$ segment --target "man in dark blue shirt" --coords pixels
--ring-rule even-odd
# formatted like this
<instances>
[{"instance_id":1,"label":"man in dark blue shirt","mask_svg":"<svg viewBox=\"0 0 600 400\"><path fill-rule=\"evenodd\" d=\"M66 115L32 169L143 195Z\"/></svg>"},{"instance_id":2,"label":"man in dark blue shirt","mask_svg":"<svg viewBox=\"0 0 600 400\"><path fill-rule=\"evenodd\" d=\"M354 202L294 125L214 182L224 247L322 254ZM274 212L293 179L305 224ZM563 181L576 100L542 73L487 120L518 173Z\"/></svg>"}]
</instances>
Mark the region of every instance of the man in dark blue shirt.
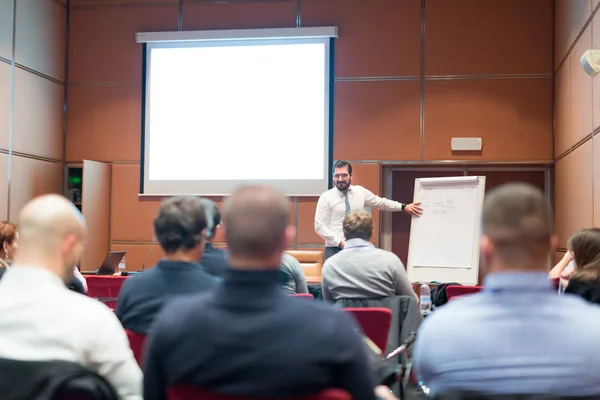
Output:
<instances>
[{"instance_id":1,"label":"man in dark blue shirt","mask_svg":"<svg viewBox=\"0 0 600 400\"><path fill-rule=\"evenodd\" d=\"M195 197L176 197L164 201L154 222L155 235L166 255L167 256L151 269L131 277L124 282L117 305L116 313L125 329L138 333L146 333L157 314L166 302L177 296L207 291L216 285L214 278L204 272L198 262L202 256L204 248L204 233L207 226L207 219L202 199Z\"/></svg>"},{"instance_id":2,"label":"man in dark blue shirt","mask_svg":"<svg viewBox=\"0 0 600 400\"><path fill-rule=\"evenodd\" d=\"M206 232L206 239L204 252L200 262L205 271L214 276L218 277L222 277L228 268L228 254L225 250L217 248L212 244L222 223L222 218L220 210L216 204L211 200L207 199L203 199L203 204L207 214L207 220L208 226Z\"/></svg>"},{"instance_id":3,"label":"man in dark blue shirt","mask_svg":"<svg viewBox=\"0 0 600 400\"><path fill-rule=\"evenodd\" d=\"M173 384L187 385L222 394L274 398L294 397L316 393L326 388L340 388L345 390L355 399L370 400L375 398L374 385L365 348L352 318L341 310L286 295L278 283L278 273L283 251L294 235L294 228L289 225L287 198L272 189L260 186L251 186L237 190L226 202L224 212L226 228L225 236L230 250L229 267L222 283L212 293L174 300L161 312L149 333L144 374L144 396L146 400L162 400L167 398L167 388Z\"/></svg>"}]
</instances>

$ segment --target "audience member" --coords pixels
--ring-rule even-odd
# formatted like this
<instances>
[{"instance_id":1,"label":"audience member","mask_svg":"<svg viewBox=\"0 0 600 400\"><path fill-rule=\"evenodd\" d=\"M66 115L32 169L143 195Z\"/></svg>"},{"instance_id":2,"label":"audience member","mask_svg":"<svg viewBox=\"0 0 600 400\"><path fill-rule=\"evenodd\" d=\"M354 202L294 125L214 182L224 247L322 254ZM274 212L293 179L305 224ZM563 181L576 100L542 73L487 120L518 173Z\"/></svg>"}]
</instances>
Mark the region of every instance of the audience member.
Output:
<instances>
[{"instance_id":1,"label":"audience member","mask_svg":"<svg viewBox=\"0 0 600 400\"><path fill-rule=\"evenodd\" d=\"M73 266L81 260L87 228L82 216L75 206L65 198L57 195L45 195L32 200L22 210L19 223L20 249L15 258L15 264L5 274L0 284L0 357L25 361L41 361L60 360L78 363L90 368L107 379L124 399L142 399L142 375L130 349L127 337L117 318L109 308L94 299L74 293L66 288L65 283L73 278Z\"/></svg>"},{"instance_id":2,"label":"audience member","mask_svg":"<svg viewBox=\"0 0 600 400\"><path fill-rule=\"evenodd\" d=\"M202 266L211 276L222 277L228 268L228 254L225 250L217 248L212 244L222 224L222 218L220 210L214 201L207 199L202 199L207 216L207 224L205 246L204 252L200 262Z\"/></svg>"},{"instance_id":3,"label":"audience member","mask_svg":"<svg viewBox=\"0 0 600 400\"><path fill-rule=\"evenodd\" d=\"M296 258L286 253L283 253L280 268L280 284L285 293L290 294L308 293L308 288L305 275L301 265Z\"/></svg>"},{"instance_id":4,"label":"audience member","mask_svg":"<svg viewBox=\"0 0 600 400\"><path fill-rule=\"evenodd\" d=\"M373 219L369 212L362 210L355 210L348 213L343 222L343 229L345 240L345 246L343 250L327 259L323 265L322 276L322 295L324 300L336 301L342 299L355 298L370 299L388 297L397 295L416 296L403 264L399 258L392 252L377 248L370 242L373 232Z\"/></svg>"},{"instance_id":5,"label":"audience member","mask_svg":"<svg viewBox=\"0 0 600 400\"><path fill-rule=\"evenodd\" d=\"M417 375L430 390L432 396L446 391L463 390L493 394L550 394L560 396L591 396L600 394L600 378L597 373L600 366L600 351L597 346L597 337L600 332L600 309L575 296L558 297L547 276L546 271L555 242L552 228L550 208L541 192L529 184L506 184L486 194L483 212L481 247L482 261L488 269L483 291L463 298L455 299L434 312L421 325L415 346L413 362Z\"/></svg>"},{"instance_id":6,"label":"audience member","mask_svg":"<svg viewBox=\"0 0 600 400\"><path fill-rule=\"evenodd\" d=\"M561 280L565 288L564 292L578 295L590 302L600 304L600 229L596 228L582 230L576 233L569 239L567 256L563 260L572 260L574 269L566 274L563 272Z\"/></svg>"},{"instance_id":7,"label":"audience member","mask_svg":"<svg viewBox=\"0 0 600 400\"><path fill-rule=\"evenodd\" d=\"M14 224L4 221L0 222L0 277L2 277L3 273L8 269L12 261L15 252L18 246L18 234L16 226Z\"/></svg>"},{"instance_id":8,"label":"audience member","mask_svg":"<svg viewBox=\"0 0 600 400\"><path fill-rule=\"evenodd\" d=\"M146 333L157 314L167 301L177 296L205 291L215 287L216 281L203 270L199 263L203 252L205 240L204 233L207 226L206 214L201 198L191 197L174 197L163 202L154 221L154 230L155 236L167 256L151 269L125 280L118 300L116 314L125 328L133 332L142 334Z\"/></svg>"},{"instance_id":9,"label":"audience member","mask_svg":"<svg viewBox=\"0 0 600 400\"><path fill-rule=\"evenodd\" d=\"M183 384L222 394L275 398L295 397L333 387L344 389L355 399L367 400L375 397L366 350L352 318L343 312L315 302L309 302L286 295L278 286L278 275L283 251L294 235L294 228L288 225L289 206L285 197L271 188L259 186L250 186L237 190L226 202L224 211L226 230L225 234L230 253L229 268L222 283L209 295L199 295L175 300L164 308L150 331L145 363L144 393L147 400L166 399L166 390L170 385Z\"/></svg>"}]
</instances>

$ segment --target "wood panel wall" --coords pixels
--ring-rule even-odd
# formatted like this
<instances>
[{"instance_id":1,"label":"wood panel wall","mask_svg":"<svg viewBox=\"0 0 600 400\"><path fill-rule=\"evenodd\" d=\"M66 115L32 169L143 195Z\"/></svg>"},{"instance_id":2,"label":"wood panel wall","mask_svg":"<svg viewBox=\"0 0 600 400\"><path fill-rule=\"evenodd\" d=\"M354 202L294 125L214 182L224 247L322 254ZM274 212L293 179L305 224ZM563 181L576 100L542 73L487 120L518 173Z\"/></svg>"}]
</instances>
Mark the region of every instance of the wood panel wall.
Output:
<instances>
[{"instance_id":1,"label":"wood panel wall","mask_svg":"<svg viewBox=\"0 0 600 400\"><path fill-rule=\"evenodd\" d=\"M547 162L553 160L553 0L505 0L501 1L457 0L432 1L410 0L300 0L219 2L206 0L185 0L180 8L178 0L71 0L69 38L66 162L80 162L84 159L112 162L111 247L115 250L125 249L135 255L135 262L128 256L128 264L135 269L149 249L156 247L152 234L152 220L159 206L159 200L140 200L137 195L139 185L142 49L133 39L136 31L257 28L338 25L340 36L335 45L335 107L334 158L352 160L355 171L355 181L382 195L382 170L386 165L405 162L466 161ZM291 213L298 229L295 247L322 247L322 242L312 229L317 198L293 198ZM452 154L449 139L457 136L483 137L483 151L477 155ZM149 262L161 255L154 251Z\"/></svg>"},{"instance_id":2,"label":"wood panel wall","mask_svg":"<svg viewBox=\"0 0 600 400\"><path fill-rule=\"evenodd\" d=\"M600 137L596 136L600 129L600 79L587 76L580 65L580 58L587 49L600 48L600 4L598 0L576 0L570 1L556 0L554 65L555 73L555 112L554 155L556 161L555 170L555 221L558 238L559 253L564 253L568 239L573 233L581 229L600 225L600 173L594 171L600 171Z\"/></svg>"},{"instance_id":3,"label":"wood panel wall","mask_svg":"<svg viewBox=\"0 0 600 400\"><path fill-rule=\"evenodd\" d=\"M66 41L66 19L67 11L65 2L56 0L0 0L0 219L16 222L21 208L30 199L42 193L62 193L64 129Z\"/></svg>"}]
</instances>

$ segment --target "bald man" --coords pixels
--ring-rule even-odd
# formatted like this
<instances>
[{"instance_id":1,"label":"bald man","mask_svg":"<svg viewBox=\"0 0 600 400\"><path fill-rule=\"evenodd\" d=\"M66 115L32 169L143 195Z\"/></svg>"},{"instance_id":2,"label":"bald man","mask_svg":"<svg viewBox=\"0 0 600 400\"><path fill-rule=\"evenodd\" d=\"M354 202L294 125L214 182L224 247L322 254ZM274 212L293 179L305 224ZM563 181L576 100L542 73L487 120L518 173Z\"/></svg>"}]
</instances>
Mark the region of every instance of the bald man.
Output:
<instances>
[{"instance_id":1,"label":"bald man","mask_svg":"<svg viewBox=\"0 0 600 400\"><path fill-rule=\"evenodd\" d=\"M177 299L167 305L159 315L150 331L144 371L144 395L146 400L164 400L168 386L174 384L190 385L217 393L262 398L287 398L311 394L332 387L345 389L355 399L367 400L376 398L365 349L352 318L344 312L318 303L292 297L285 294L278 284L278 272L284 250L294 237L294 229L290 224L287 198L271 188L259 186L250 186L238 190L227 200L224 208L226 241L230 250L229 267L222 284L216 287L212 294Z\"/></svg>"},{"instance_id":2,"label":"bald man","mask_svg":"<svg viewBox=\"0 0 600 400\"><path fill-rule=\"evenodd\" d=\"M0 358L31 361L61 360L78 363L93 370L110 382L122 398L127 400L142 399L142 375L130 349L127 337L117 318L110 309L98 301L69 290L64 283L73 280L73 267L81 260L85 246L86 226L83 217L73 204L63 197L56 195L45 195L32 200L22 210L19 221L20 247L12 268L5 273L0 283Z\"/></svg>"}]
</instances>

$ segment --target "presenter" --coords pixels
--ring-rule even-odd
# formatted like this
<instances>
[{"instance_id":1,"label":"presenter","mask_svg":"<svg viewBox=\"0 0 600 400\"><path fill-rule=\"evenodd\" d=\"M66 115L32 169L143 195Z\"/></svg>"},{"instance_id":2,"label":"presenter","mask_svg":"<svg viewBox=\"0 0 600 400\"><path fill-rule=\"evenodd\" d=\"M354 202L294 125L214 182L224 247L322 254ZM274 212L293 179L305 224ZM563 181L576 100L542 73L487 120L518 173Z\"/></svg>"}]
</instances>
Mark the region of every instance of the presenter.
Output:
<instances>
[{"instance_id":1,"label":"presenter","mask_svg":"<svg viewBox=\"0 0 600 400\"><path fill-rule=\"evenodd\" d=\"M346 161L339 160L333 164L333 179L335 187L322 194L318 201L315 217L315 232L325 240L325 246L324 261L344 248L345 244L343 232L343 221L345 217L351 210L364 209L365 206L379 209L385 211L403 211L412 216L421 216L423 211L419 203L405 204L377 196L363 186L351 185L352 177L352 165Z\"/></svg>"}]
</instances>

